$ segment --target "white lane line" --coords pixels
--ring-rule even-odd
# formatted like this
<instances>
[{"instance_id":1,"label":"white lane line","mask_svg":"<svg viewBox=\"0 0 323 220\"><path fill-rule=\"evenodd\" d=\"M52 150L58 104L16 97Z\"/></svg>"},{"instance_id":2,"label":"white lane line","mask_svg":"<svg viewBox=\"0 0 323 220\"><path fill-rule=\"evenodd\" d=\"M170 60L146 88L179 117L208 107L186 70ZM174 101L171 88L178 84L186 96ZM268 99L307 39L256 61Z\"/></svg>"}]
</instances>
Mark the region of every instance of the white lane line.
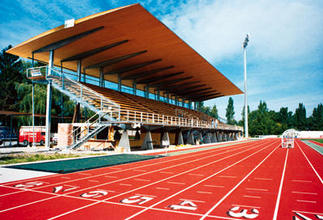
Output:
<instances>
[{"instance_id":1,"label":"white lane line","mask_svg":"<svg viewBox=\"0 0 323 220\"><path fill-rule=\"evenodd\" d=\"M317 203L317 201L305 200L296 200L297 202L310 203Z\"/></svg>"},{"instance_id":2,"label":"white lane line","mask_svg":"<svg viewBox=\"0 0 323 220\"><path fill-rule=\"evenodd\" d=\"M261 207L253 206L246 205L236 204L232 204L232 206L245 207L250 208L254 208L261 209Z\"/></svg>"},{"instance_id":3,"label":"white lane line","mask_svg":"<svg viewBox=\"0 0 323 220\"><path fill-rule=\"evenodd\" d=\"M310 192L302 192L296 191L292 191L292 193L297 194L303 194L314 195L318 195L318 193Z\"/></svg>"},{"instance_id":4,"label":"white lane line","mask_svg":"<svg viewBox=\"0 0 323 220\"><path fill-rule=\"evenodd\" d=\"M250 154L247 156L232 164L213 174L197 182L170 196L169 196L162 200L148 207L147 207L141 211L138 212L127 218L125 219L128 220L139 215L144 212L161 203L168 200L168 199L172 198L177 195L207 180L228 169L237 164L241 162L263 150L271 146L273 144L271 144L266 147L256 151L254 153ZM221 159L219 160L226 159L226 157ZM236 154L232 154L231 156L235 155ZM276 148L273 150L274 151ZM243 150L242 152L244 152Z\"/></svg>"},{"instance_id":5,"label":"white lane line","mask_svg":"<svg viewBox=\"0 0 323 220\"><path fill-rule=\"evenodd\" d=\"M110 199L138 190L155 184L175 177L183 174L209 165L223 160L234 156L254 149L264 145L264 143L257 144L259 143L257 142L251 149L250 146L243 147L244 150L238 152L225 157L211 162L198 167L193 168L166 178L146 185L117 195L108 198L104 200L101 200L91 204L87 205L68 211L56 216L50 218L49 220L55 219L69 214L80 210L97 204L101 202L105 202ZM222 170L217 173L219 173L229 168L255 154L265 149L261 149L257 151L235 163ZM186 163L196 161L199 159L187 162ZM176 195L182 192L183 190L179 192ZM265 148L267 148L272 145L270 145ZM222 153L219 153L215 155L218 155ZM154 172L159 171L158 169ZM203 157L205 158L203 159L207 158L209 157ZM152 207L151 205L148 209ZM153 205L157 205L157 203ZM185 188L188 189L189 187ZM185 163L181 163L184 164L186 164ZM193 187L193 186L194 185L190 186ZM175 196L175 195L176 194L172 195ZM144 209L147 210L147 209L148 208Z\"/></svg>"},{"instance_id":6,"label":"white lane line","mask_svg":"<svg viewBox=\"0 0 323 220\"><path fill-rule=\"evenodd\" d=\"M88 182L100 183L99 182L101 181L95 180L88 180Z\"/></svg>"},{"instance_id":7,"label":"white lane line","mask_svg":"<svg viewBox=\"0 0 323 220\"><path fill-rule=\"evenodd\" d=\"M214 194L212 192L200 191L196 191L196 193L205 194Z\"/></svg>"},{"instance_id":8,"label":"white lane line","mask_svg":"<svg viewBox=\"0 0 323 220\"><path fill-rule=\"evenodd\" d=\"M170 188L159 187L155 187L155 189L160 190L170 190Z\"/></svg>"},{"instance_id":9,"label":"white lane line","mask_svg":"<svg viewBox=\"0 0 323 220\"><path fill-rule=\"evenodd\" d=\"M247 198L251 198L260 199L263 197L258 196L244 195L243 196L243 197Z\"/></svg>"},{"instance_id":10,"label":"white lane line","mask_svg":"<svg viewBox=\"0 0 323 220\"><path fill-rule=\"evenodd\" d=\"M301 150L302 153L313 170L319 179L321 183L322 184L323 184L323 180L322 179L312 164L309 160L308 158L301 148L297 142L295 142L300 150Z\"/></svg>"},{"instance_id":11,"label":"white lane line","mask_svg":"<svg viewBox=\"0 0 323 220\"><path fill-rule=\"evenodd\" d=\"M133 179L136 181L139 181L148 182L152 180L138 178Z\"/></svg>"},{"instance_id":12,"label":"white lane line","mask_svg":"<svg viewBox=\"0 0 323 220\"><path fill-rule=\"evenodd\" d=\"M204 185L202 186L209 187L222 188L226 187L225 186L219 185Z\"/></svg>"},{"instance_id":13,"label":"white lane line","mask_svg":"<svg viewBox=\"0 0 323 220\"><path fill-rule=\"evenodd\" d=\"M190 173L187 175L194 176L205 176L202 174L198 174Z\"/></svg>"},{"instance_id":14,"label":"white lane line","mask_svg":"<svg viewBox=\"0 0 323 220\"><path fill-rule=\"evenodd\" d=\"M211 212L225 200L229 195L245 181L260 165L264 163L264 162L269 156L273 154L273 153L279 146L278 144L278 147L275 147L260 163L244 177L239 183L235 186L224 196L209 210L205 213L201 219L201 220L206 218ZM268 147L271 146L270 144Z\"/></svg>"},{"instance_id":15,"label":"white lane line","mask_svg":"<svg viewBox=\"0 0 323 220\"><path fill-rule=\"evenodd\" d=\"M229 157L231 157L237 154L240 154L246 151L248 151L258 147L262 145L255 144L255 146L254 146L250 150L250 146L246 146L239 148L234 148L233 150L229 150L212 155L207 156L202 158L200 157L197 159L189 161L163 168L155 170L145 173L132 176L102 184L78 190L68 193L58 195L54 194L50 194L55 196L51 197L50 197L45 200L48 200L53 199L57 197L71 197L71 196L67 195L73 193L80 191L98 187L129 179L139 176L145 175L147 174L156 172L185 164L216 156L225 153L233 151L235 151L238 149L246 149L232 155L226 157L209 163L205 165L199 167L203 167L216 162L220 161ZM109 198L107 199L111 199L118 196L149 186L155 184L182 174L182 172L178 174L174 175L153 183L125 192ZM101 202L105 202L102 200L98 201L96 200L92 200L97 202L95 202L91 204L78 208L79 209L69 211L58 216L52 218L56 218L87 207L90 206L94 205ZM46 193L42 191L37 191L33 189L20 189L21 191L19 192L30 191L41 193ZM22 207L30 205L30 203L26 203L26 204L21 205L18 207L13 207L9 210L13 209ZM13 189L18 189L16 188L11 186L1 185L0 186L1 186ZM72 196L73 198L89 200L88 198L84 198ZM196 167L192 169L184 172L183 173L184 173L197 169ZM32 204L43 201L38 200L34 202ZM189 157L185 157L186 159ZM49 185L45 186L48 187ZM69 182L71 181L66 181Z\"/></svg>"},{"instance_id":16,"label":"white lane line","mask_svg":"<svg viewBox=\"0 0 323 220\"><path fill-rule=\"evenodd\" d=\"M190 201L200 203L205 203L205 201L199 200L185 199L178 199L181 201Z\"/></svg>"},{"instance_id":17,"label":"white lane line","mask_svg":"<svg viewBox=\"0 0 323 220\"><path fill-rule=\"evenodd\" d=\"M308 183L312 183L312 181L306 180L298 180L294 179L296 180L292 180L292 182L297 182Z\"/></svg>"},{"instance_id":18,"label":"white lane line","mask_svg":"<svg viewBox=\"0 0 323 220\"><path fill-rule=\"evenodd\" d=\"M274 213L273 220L276 220L277 218L278 211L279 207L281 194L284 180L286 168L287 161L288 157L289 149L288 147L287 151L284 164L283 170L282 174L279 188L277 197L276 202Z\"/></svg>"},{"instance_id":19,"label":"white lane line","mask_svg":"<svg viewBox=\"0 0 323 220\"><path fill-rule=\"evenodd\" d=\"M176 182L168 181L167 183L171 184L180 185L185 185L187 183L180 182Z\"/></svg>"},{"instance_id":20,"label":"white lane line","mask_svg":"<svg viewBox=\"0 0 323 220\"><path fill-rule=\"evenodd\" d=\"M270 190L266 189L256 188L246 188L246 190L253 191L262 191L266 192Z\"/></svg>"},{"instance_id":21,"label":"white lane line","mask_svg":"<svg viewBox=\"0 0 323 220\"><path fill-rule=\"evenodd\" d=\"M253 179L258 180L271 181L273 179L269 178L262 178L256 177Z\"/></svg>"},{"instance_id":22,"label":"white lane line","mask_svg":"<svg viewBox=\"0 0 323 220\"><path fill-rule=\"evenodd\" d=\"M237 176L228 176L222 175L217 177L226 178L237 178Z\"/></svg>"}]
</instances>

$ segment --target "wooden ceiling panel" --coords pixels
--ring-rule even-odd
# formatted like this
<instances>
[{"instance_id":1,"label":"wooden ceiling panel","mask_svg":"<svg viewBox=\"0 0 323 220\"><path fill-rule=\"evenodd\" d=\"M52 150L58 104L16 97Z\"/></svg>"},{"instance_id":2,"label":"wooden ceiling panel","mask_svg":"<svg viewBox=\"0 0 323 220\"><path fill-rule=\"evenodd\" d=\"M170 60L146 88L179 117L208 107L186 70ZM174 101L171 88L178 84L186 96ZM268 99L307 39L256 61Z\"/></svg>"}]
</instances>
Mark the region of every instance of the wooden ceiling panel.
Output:
<instances>
[{"instance_id":1,"label":"wooden ceiling panel","mask_svg":"<svg viewBox=\"0 0 323 220\"><path fill-rule=\"evenodd\" d=\"M218 91L223 95L233 95L242 93L240 89L238 88L187 44L139 4L135 4L92 15L75 21L75 26L71 28L66 29L62 26L52 29L26 41L9 50L7 52L26 58L31 57L32 52L47 45L87 31L102 26L105 28L88 35L54 51L54 64L59 66L61 60L72 56L120 41L129 40L128 42L100 52L82 60L83 66L87 66L140 51L147 50L147 52L127 59L104 68L104 72L115 71L129 66L147 62L152 60L161 59L163 60L128 72L125 74L139 74L143 72L168 66L175 66L172 69L156 73L150 76L161 76L177 72L185 72L178 78L187 77L193 77L186 82L199 81L206 86ZM34 58L48 63L49 52L35 53ZM69 69L76 70L78 62L72 61L62 63L64 67ZM99 77L99 69L87 69L86 74ZM112 75L105 75L105 79L116 82L118 77L113 73ZM132 81L126 80L122 82L127 86L131 86ZM138 85L139 89L144 87L144 85ZM176 80L176 77L171 78Z\"/></svg>"}]
</instances>

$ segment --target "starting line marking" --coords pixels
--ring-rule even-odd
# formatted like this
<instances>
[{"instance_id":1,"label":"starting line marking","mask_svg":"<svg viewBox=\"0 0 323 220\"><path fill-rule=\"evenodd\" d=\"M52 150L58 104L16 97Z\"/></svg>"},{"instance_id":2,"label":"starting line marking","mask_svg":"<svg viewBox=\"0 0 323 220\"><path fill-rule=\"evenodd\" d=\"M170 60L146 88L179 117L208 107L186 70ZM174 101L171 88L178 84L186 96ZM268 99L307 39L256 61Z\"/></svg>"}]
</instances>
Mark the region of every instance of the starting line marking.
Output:
<instances>
[{"instance_id":1,"label":"starting line marking","mask_svg":"<svg viewBox=\"0 0 323 220\"><path fill-rule=\"evenodd\" d=\"M195 202L200 203L205 203L205 201L198 200L186 199L178 199L181 201L188 201L186 200Z\"/></svg>"},{"instance_id":2,"label":"starting line marking","mask_svg":"<svg viewBox=\"0 0 323 220\"><path fill-rule=\"evenodd\" d=\"M187 183L177 182L173 182L169 181L166 183L172 184L181 185L185 185Z\"/></svg>"},{"instance_id":3,"label":"starting line marking","mask_svg":"<svg viewBox=\"0 0 323 220\"><path fill-rule=\"evenodd\" d=\"M303 200L295 200L298 202L311 203L317 203L317 201Z\"/></svg>"},{"instance_id":4,"label":"starting line marking","mask_svg":"<svg viewBox=\"0 0 323 220\"><path fill-rule=\"evenodd\" d=\"M198 193L203 194L214 194L211 192L199 191L195 191Z\"/></svg>"},{"instance_id":5,"label":"starting line marking","mask_svg":"<svg viewBox=\"0 0 323 220\"><path fill-rule=\"evenodd\" d=\"M292 191L292 193L297 194L307 194L312 195L316 195L319 193L308 192L304 192Z\"/></svg>"},{"instance_id":6,"label":"starting line marking","mask_svg":"<svg viewBox=\"0 0 323 220\"><path fill-rule=\"evenodd\" d=\"M253 196L247 195L243 195L243 197L249 198L253 198L260 199L263 197L259 196Z\"/></svg>"},{"instance_id":7,"label":"starting line marking","mask_svg":"<svg viewBox=\"0 0 323 220\"><path fill-rule=\"evenodd\" d=\"M152 180L144 179L136 178L133 180L138 181L145 181L148 182Z\"/></svg>"},{"instance_id":8,"label":"starting line marking","mask_svg":"<svg viewBox=\"0 0 323 220\"><path fill-rule=\"evenodd\" d=\"M273 179L269 178L257 178L257 177L253 179L258 180L270 181Z\"/></svg>"},{"instance_id":9,"label":"starting line marking","mask_svg":"<svg viewBox=\"0 0 323 220\"><path fill-rule=\"evenodd\" d=\"M171 190L169 188L157 187L155 187L156 189L161 190Z\"/></svg>"},{"instance_id":10,"label":"starting line marking","mask_svg":"<svg viewBox=\"0 0 323 220\"><path fill-rule=\"evenodd\" d=\"M305 180L291 180L294 182L298 182L307 183L311 183L313 181Z\"/></svg>"},{"instance_id":11,"label":"starting line marking","mask_svg":"<svg viewBox=\"0 0 323 220\"><path fill-rule=\"evenodd\" d=\"M101 181L95 180L88 180L88 182L100 183L99 182Z\"/></svg>"},{"instance_id":12,"label":"starting line marking","mask_svg":"<svg viewBox=\"0 0 323 220\"><path fill-rule=\"evenodd\" d=\"M251 208L255 208L259 209L262 207L252 206L246 205L232 204L232 206L244 207Z\"/></svg>"},{"instance_id":13,"label":"starting line marking","mask_svg":"<svg viewBox=\"0 0 323 220\"><path fill-rule=\"evenodd\" d=\"M226 186L218 185L204 185L202 186L209 187L213 187L220 188L224 188Z\"/></svg>"},{"instance_id":14,"label":"starting line marking","mask_svg":"<svg viewBox=\"0 0 323 220\"><path fill-rule=\"evenodd\" d=\"M196 176L205 176L202 174L198 174L190 173L187 175Z\"/></svg>"},{"instance_id":15,"label":"starting line marking","mask_svg":"<svg viewBox=\"0 0 323 220\"><path fill-rule=\"evenodd\" d=\"M237 178L237 176L228 176L222 175L217 177L226 178Z\"/></svg>"},{"instance_id":16,"label":"starting line marking","mask_svg":"<svg viewBox=\"0 0 323 220\"><path fill-rule=\"evenodd\" d=\"M246 188L246 190L257 191L270 191L268 189L254 188Z\"/></svg>"}]
</instances>

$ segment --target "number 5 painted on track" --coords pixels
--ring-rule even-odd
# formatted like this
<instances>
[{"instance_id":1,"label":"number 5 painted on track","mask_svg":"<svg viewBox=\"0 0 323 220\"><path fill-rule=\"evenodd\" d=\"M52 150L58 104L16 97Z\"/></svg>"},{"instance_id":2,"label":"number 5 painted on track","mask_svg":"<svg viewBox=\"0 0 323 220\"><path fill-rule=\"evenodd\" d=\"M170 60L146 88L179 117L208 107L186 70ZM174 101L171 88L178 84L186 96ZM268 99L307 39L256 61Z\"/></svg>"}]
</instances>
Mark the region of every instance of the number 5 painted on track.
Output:
<instances>
[{"instance_id":1,"label":"number 5 painted on track","mask_svg":"<svg viewBox=\"0 0 323 220\"><path fill-rule=\"evenodd\" d=\"M84 198L98 198L104 196L108 194L108 192L103 190L98 190L96 191L89 191L91 192L81 194L80 196Z\"/></svg>"},{"instance_id":2,"label":"number 5 painted on track","mask_svg":"<svg viewBox=\"0 0 323 220\"><path fill-rule=\"evenodd\" d=\"M122 203L130 204L135 203L140 205L145 203L153 199L153 198L145 196L141 196L137 195L135 196L134 196L121 200L121 204Z\"/></svg>"},{"instance_id":3,"label":"number 5 painted on track","mask_svg":"<svg viewBox=\"0 0 323 220\"><path fill-rule=\"evenodd\" d=\"M18 184L14 185L14 187L19 188L31 188L37 186L43 185L43 182L36 181L34 182L29 182L22 184Z\"/></svg>"}]
</instances>

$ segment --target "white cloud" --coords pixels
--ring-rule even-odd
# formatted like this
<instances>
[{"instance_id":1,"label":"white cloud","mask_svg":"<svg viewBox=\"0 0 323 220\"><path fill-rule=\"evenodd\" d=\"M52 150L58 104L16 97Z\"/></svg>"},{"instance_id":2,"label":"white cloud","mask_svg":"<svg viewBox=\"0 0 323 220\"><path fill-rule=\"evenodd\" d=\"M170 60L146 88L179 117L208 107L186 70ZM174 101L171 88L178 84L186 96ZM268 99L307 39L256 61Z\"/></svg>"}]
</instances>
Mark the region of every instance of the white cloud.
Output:
<instances>
[{"instance_id":1,"label":"white cloud","mask_svg":"<svg viewBox=\"0 0 323 220\"><path fill-rule=\"evenodd\" d=\"M218 63L225 59L241 53L241 44L246 33L251 33L250 46L253 54L264 59L272 58L283 59L288 59L311 54L323 41L323 26L322 7L318 7L310 1L295 1L283 0L279 1L265 0L246 0L242 1L238 0L219 0L211 2L199 1L189 2L183 5L179 9L164 17L163 22L170 27L205 57L213 60Z\"/></svg>"}]
</instances>

